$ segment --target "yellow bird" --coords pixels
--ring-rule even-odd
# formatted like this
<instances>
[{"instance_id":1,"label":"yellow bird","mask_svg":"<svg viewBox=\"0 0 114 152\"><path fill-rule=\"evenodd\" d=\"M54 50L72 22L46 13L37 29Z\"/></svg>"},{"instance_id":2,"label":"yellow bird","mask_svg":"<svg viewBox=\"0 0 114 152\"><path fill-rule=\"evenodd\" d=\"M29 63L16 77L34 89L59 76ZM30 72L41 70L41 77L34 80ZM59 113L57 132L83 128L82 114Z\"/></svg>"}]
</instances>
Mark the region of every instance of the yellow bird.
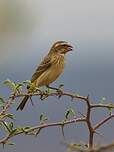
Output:
<instances>
[{"instance_id":1,"label":"yellow bird","mask_svg":"<svg viewBox=\"0 0 114 152\"><path fill-rule=\"evenodd\" d=\"M72 51L73 48L68 42L64 41L56 41L58 42L54 43L46 57L45 57L38 67L33 75L32 74L31 82L34 86L38 87L47 86L57 79L62 72L63 72L65 63L65 54L70 51ZM28 101L29 97L30 96L26 95L21 102L17 108L18 111L18 109L23 110L23 108L24 108L27 101ZM28 91L29 93L29 88Z\"/></svg>"}]
</instances>

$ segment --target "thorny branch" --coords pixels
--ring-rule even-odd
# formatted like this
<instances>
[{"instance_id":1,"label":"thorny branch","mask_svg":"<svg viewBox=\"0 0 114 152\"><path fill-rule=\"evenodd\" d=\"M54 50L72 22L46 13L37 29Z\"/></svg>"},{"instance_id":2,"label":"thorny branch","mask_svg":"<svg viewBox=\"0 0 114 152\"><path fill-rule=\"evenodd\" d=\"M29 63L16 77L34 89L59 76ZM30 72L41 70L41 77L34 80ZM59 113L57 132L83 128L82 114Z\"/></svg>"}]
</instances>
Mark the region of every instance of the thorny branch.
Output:
<instances>
[{"instance_id":1,"label":"thorny branch","mask_svg":"<svg viewBox=\"0 0 114 152\"><path fill-rule=\"evenodd\" d=\"M0 115L2 115L6 113L11 105L15 100L17 98L23 97L27 95L31 96L29 97L35 96L39 96L41 100L43 100L51 96L56 96L60 98L63 96L65 96L70 97L73 102L77 102L77 100L81 101L86 103L86 110L87 110L85 115L82 116L84 117L78 118L74 118L70 120L64 120L59 122L45 123L41 124L37 126L31 127L28 129L21 129L17 132L13 134L9 134L4 137L0 139L0 144L5 144L6 142L7 141L14 136L16 136L20 134L32 134L35 130L37 134L38 133L44 128L52 127L56 126L60 126L60 127L64 126L68 124L76 123L81 122L79 123L83 122L87 124L88 132L89 130L88 148L92 151L94 147L94 134L95 134L97 129L107 122L109 120L113 118L114 116L114 114L112 114L108 116L99 122L95 125L93 127L92 123L91 116L92 109L99 108L114 109L114 105L112 104L104 104L98 103L100 104L93 104L96 102L91 101L89 95L87 96L82 96L75 94L63 91L63 90L58 89L58 91L56 88L56 91L52 89L51 92L45 91L40 91L33 93L23 93L17 92L11 95L8 100L5 104L3 108L0 113ZM95 152L97 152L96 150Z\"/></svg>"},{"instance_id":2,"label":"thorny branch","mask_svg":"<svg viewBox=\"0 0 114 152\"><path fill-rule=\"evenodd\" d=\"M29 133L31 133L35 131L38 131L40 129L41 132L41 129L49 127L53 127L60 126L60 127L64 125L72 124L73 123L83 122L87 121L83 118L75 118L71 120L60 121L60 122L47 123L41 124L37 126L31 127L28 129L24 128L26 129L21 129L17 132L14 134L8 134L5 138L4 136L1 140L0 138L0 144L5 144L9 138L14 137L12 136L16 136L20 134L24 134L29 135ZM34 133L33 135L35 135Z\"/></svg>"}]
</instances>

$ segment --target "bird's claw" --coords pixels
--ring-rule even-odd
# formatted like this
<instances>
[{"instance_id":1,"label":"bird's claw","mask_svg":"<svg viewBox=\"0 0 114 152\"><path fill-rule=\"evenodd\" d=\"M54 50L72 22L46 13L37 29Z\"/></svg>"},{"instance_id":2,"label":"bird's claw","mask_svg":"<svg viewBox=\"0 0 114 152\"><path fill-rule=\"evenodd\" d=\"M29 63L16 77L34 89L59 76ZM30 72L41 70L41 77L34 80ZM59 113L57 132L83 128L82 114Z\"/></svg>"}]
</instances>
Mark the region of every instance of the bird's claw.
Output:
<instances>
[{"instance_id":1,"label":"bird's claw","mask_svg":"<svg viewBox=\"0 0 114 152\"><path fill-rule=\"evenodd\" d=\"M63 92L61 89L58 89L57 91L58 95L58 99L59 98L62 96Z\"/></svg>"}]
</instances>

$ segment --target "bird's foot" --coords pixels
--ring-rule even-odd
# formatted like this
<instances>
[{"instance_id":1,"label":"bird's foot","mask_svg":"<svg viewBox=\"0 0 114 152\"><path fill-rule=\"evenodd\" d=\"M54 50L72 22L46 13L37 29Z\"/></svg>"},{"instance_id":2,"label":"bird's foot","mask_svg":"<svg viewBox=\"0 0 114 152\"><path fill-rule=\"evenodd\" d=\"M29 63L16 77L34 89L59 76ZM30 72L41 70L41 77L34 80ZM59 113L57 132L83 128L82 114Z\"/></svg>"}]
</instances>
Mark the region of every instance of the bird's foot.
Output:
<instances>
[{"instance_id":1,"label":"bird's foot","mask_svg":"<svg viewBox=\"0 0 114 152\"><path fill-rule=\"evenodd\" d=\"M59 99L61 97L63 93L62 88L64 85L62 84L60 84L58 88L53 87L49 86L46 87L49 89L55 90L58 94Z\"/></svg>"}]
</instances>

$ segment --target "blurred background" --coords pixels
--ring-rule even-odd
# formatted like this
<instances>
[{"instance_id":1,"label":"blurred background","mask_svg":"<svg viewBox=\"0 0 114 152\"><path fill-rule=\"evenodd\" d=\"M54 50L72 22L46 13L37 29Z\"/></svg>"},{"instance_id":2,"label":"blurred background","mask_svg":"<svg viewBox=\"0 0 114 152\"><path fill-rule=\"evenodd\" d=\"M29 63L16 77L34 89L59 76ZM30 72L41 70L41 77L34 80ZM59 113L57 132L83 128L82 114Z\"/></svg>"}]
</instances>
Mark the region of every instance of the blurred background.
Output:
<instances>
[{"instance_id":1,"label":"blurred background","mask_svg":"<svg viewBox=\"0 0 114 152\"><path fill-rule=\"evenodd\" d=\"M114 0L88 0L84 1L80 0L9 0L11 1L4 0L0 0L0 84L0 94L6 98L7 98L9 94L8 90L3 86L2 82L8 78L16 82L23 81L30 78L34 70L48 51L53 43L58 40L63 40L67 41L73 45L74 51L67 55L67 64L63 75L55 82L51 85L57 86L61 83L65 83L64 90L71 92L75 92L84 95L90 94L90 97L97 102L99 102L101 97L106 97L107 102L114 102L114 8L113 10ZM57 98L50 98L42 102L37 98L34 102L35 106L33 107L30 102L23 112L16 111L17 102L11 110L16 114L16 118L15 123L20 126L29 125L37 125L39 121L39 116L42 111L49 117L49 121L63 120L65 111L69 107L71 107L78 111L84 112L84 104L80 103L72 103L69 99L64 97L59 102ZM52 151L57 152L61 152L66 151L66 147L63 144L63 139L60 128L50 128L48 129L44 129L37 138L31 137L20 136L13 139L16 143L16 146L8 147L3 150L1 145L0 151L9 152L11 151L18 152L22 151L27 152L35 151L44 152ZM87 133L86 126L76 124L78 125L70 125L65 128L65 136L68 142L87 142ZM112 121L98 130L103 134L103 138L97 135L95 139L96 144L108 143L114 140L113 127L114 129L114 123ZM93 112L94 116L93 119L94 123L101 119L109 112L100 109Z\"/></svg>"}]
</instances>

